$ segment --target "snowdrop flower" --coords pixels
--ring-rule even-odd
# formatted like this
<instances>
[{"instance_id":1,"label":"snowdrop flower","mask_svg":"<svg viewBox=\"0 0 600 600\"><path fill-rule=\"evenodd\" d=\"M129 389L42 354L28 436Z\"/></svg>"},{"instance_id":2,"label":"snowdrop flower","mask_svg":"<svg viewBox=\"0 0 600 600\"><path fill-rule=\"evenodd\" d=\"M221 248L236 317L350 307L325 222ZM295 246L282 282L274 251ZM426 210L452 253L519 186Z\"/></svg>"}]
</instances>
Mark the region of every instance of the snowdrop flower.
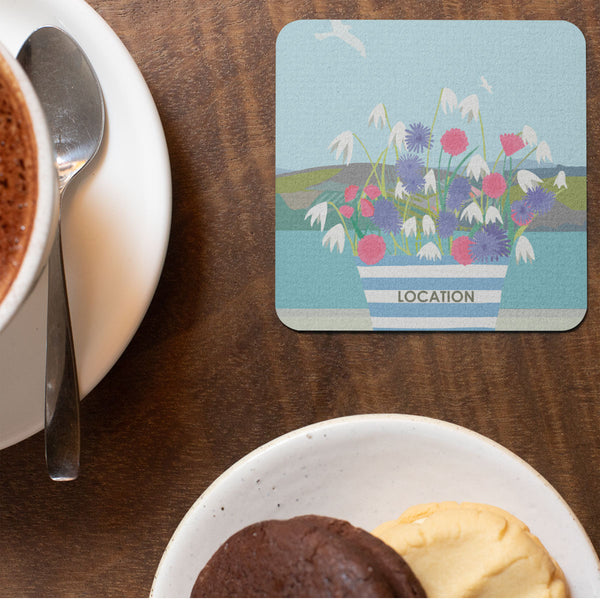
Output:
<instances>
[{"instance_id":1,"label":"snowdrop flower","mask_svg":"<svg viewBox=\"0 0 600 600\"><path fill-rule=\"evenodd\" d=\"M478 120L479 110L479 101L477 95L473 94L464 99L459 105L459 108L461 112L461 118L467 117L467 121L470 122L474 119L476 121Z\"/></svg>"},{"instance_id":2,"label":"snowdrop flower","mask_svg":"<svg viewBox=\"0 0 600 600\"><path fill-rule=\"evenodd\" d=\"M337 224L327 232L323 238L322 243L323 246L329 245L330 252L332 252L334 247L337 246L340 254L342 253L344 248L345 242L345 233L342 224Z\"/></svg>"},{"instance_id":3,"label":"snowdrop flower","mask_svg":"<svg viewBox=\"0 0 600 600\"><path fill-rule=\"evenodd\" d=\"M437 245L433 242L429 242L421 248L417 254L417 258L421 259L425 258L425 259L434 261L442 259L440 251Z\"/></svg>"},{"instance_id":4,"label":"snowdrop flower","mask_svg":"<svg viewBox=\"0 0 600 600\"><path fill-rule=\"evenodd\" d=\"M479 223L483 223L483 216L480 206L475 202L471 202L462 212L460 217L462 221L464 218L470 224L476 221Z\"/></svg>"},{"instance_id":5,"label":"snowdrop flower","mask_svg":"<svg viewBox=\"0 0 600 600\"><path fill-rule=\"evenodd\" d=\"M452 112L456 108L458 103L457 98L455 94L451 89L447 88L443 88L441 95L441 106L444 114L448 114L447 113L448 108Z\"/></svg>"},{"instance_id":6,"label":"snowdrop flower","mask_svg":"<svg viewBox=\"0 0 600 600\"><path fill-rule=\"evenodd\" d=\"M501 215L498 209L494 206L489 206L486 211L485 218L485 223L486 225L490 223L498 222L503 225L503 220Z\"/></svg>"},{"instance_id":7,"label":"snowdrop flower","mask_svg":"<svg viewBox=\"0 0 600 600\"><path fill-rule=\"evenodd\" d=\"M424 177L425 183L424 193L426 194L430 191L434 193L436 192L436 180L434 171L431 168Z\"/></svg>"},{"instance_id":8,"label":"snowdrop flower","mask_svg":"<svg viewBox=\"0 0 600 600\"><path fill-rule=\"evenodd\" d=\"M335 138L331 143L328 148L330 152L336 150L336 160L343 152L343 159L347 165L350 163L352 155L353 149L354 137L352 131L344 131Z\"/></svg>"},{"instance_id":9,"label":"snowdrop flower","mask_svg":"<svg viewBox=\"0 0 600 600\"><path fill-rule=\"evenodd\" d=\"M417 224L416 217L413 216L405 221L402 226L402 231L406 237L410 237L411 235L416 237L417 233Z\"/></svg>"},{"instance_id":10,"label":"snowdrop flower","mask_svg":"<svg viewBox=\"0 0 600 600\"><path fill-rule=\"evenodd\" d=\"M369 117L368 122L368 126L374 125L376 129L384 126L386 118L386 112L383 103L379 103L372 111Z\"/></svg>"},{"instance_id":11,"label":"snowdrop flower","mask_svg":"<svg viewBox=\"0 0 600 600\"><path fill-rule=\"evenodd\" d=\"M311 219L310 223L312 228L316 220L321 226L321 231L324 230L327 214L328 209L327 202L322 202L310 208L307 212L304 219L305 221L309 216Z\"/></svg>"},{"instance_id":12,"label":"snowdrop flower","mask_svg":"<svg viewBox=\"0 0 600 600\"><path fill-rule=\"evenodd\" d=\"M526 170L519 170L517 173L517 181L522 190L526 193L531 189L538 187L538 183L543 183L541 179L536 175L530 171Z\"/></svg>"},{"instance_id":13,"label":"snowdrop flower","mask_svg":"<svg viewBox=\"0 0 600 600\"><path fill-rule=\"evenodd\" d=\"M424 235L428 236L430 235L434 235L436 231L435 223L431 216L425 214L422 220L422 226Z\"/></svg>"},{"instance_id":14,"label":"snowdrop flower","mask_svg":"<svg viewBox=\"0 0 600 600\"><path fill-rule=\"evenodd\" d=\"M529 126L525 125L521 133L521 138L526 145L537 146L537 136L534 130Z\"/></svg>"},{"instance_id":15,"label":"snowdrop flower","mask_svg":"<svg viewBox=\"0 0 600 600\"><path fill-rule=\"evenodd\" d=\"M527 238L522 234L518 239L515 252L517 265L521 259L526 263L535 260L535 256L533 248L531 244Z\"/></svg>"},{"instance_id":16,"label":"snowdrop flower","mask_svg":"<svg viewBox=\"0 0 600 600\"><path fill-rule=\"evenodd\" d=\"M554 186L558 187L559 189L563 187L567 188L566 180L566 176L564 171L560 171L557 175L554 182Z\"/></svg>"},{"instance_id":17,"label":"snowdrop flower","mask_svg":"<svg viewBox=\"0 0 600 600\"><path fill-rule=\"evenodd\" d=\"M538 164L544 161L552 162L552 158L549 146L548 146L547 142L543 141L538 145L536 152L536 157Z\"/></svg>"},{"instance_id":18,"label":"snowdrop flower","mask_svg":"<svg viewBox=\"0 0 600 600\"><path fill-rule=\"evenodd\" d=\"M394 194L396 199L402 199L407 193L406 189L403 184L399 179L396 185Z\"/></svg>"},{"instance_id":19,"label":"snowdrop flower","mask_svg":"<svg viewBox=\"0 0 600 600\"><path fill-rule=\"evenodd\" d=\"M406 131L405 125L399 120L393 127L390 134L388 141L388 149L393 143L401 151L402 145L405 141Z\"/></svg>"},{"instance_id":20,"label":"snowdrop flower","mask_svg":"<svg viewBox=\"0 0 600 600\"><path fill-rule=\"evenodd\" d=\"M466 173L467 177L473 177L477 181L479 181L480 177L490 174L490 170L488 165L481 155L476 154L471 157L468 163Z\"/></svg>"}]
</instances>

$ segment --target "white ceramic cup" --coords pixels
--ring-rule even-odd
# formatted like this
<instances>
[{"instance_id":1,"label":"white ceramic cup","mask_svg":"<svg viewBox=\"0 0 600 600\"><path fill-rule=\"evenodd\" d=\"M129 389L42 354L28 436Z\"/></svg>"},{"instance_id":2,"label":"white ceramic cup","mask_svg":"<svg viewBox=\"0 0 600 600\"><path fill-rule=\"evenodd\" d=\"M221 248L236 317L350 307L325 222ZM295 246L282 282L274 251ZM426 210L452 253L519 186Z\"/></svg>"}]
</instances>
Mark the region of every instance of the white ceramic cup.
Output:
<instances>
[{"instance_id":1,"label":"white ceramic cup","mask_svg":"<svg viewBox=\"0 0 600 600\"><path fill-rule=\"evenodd\" d=\"M0 300L0 332L4 329L30 294L43 270L56 234L59 210L59 202L54 149L50 136L44 113L38 98L27 76L17 61L1 43L0 45L0 67L6 66L21 92L32 122L37 158L37 189L36 208L27 246L18 271L6 293Z\"/></svg>"}]
</instances>

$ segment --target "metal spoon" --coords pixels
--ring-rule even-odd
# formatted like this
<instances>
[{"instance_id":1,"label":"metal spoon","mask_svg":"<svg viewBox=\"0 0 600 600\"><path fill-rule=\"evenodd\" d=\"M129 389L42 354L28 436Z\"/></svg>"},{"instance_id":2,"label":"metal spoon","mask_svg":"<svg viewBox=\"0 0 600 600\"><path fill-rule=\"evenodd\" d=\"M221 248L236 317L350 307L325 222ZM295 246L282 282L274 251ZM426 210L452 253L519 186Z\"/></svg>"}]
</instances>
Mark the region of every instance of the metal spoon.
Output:
<instances>
[{"instance_id":1,"label":"metal spoon","mask_svg":"<svg viewBox=\"0 0 600 600\"><path fill-rule=\"evenodd\" d=\"M104 132L105 111L101 88L94 72L85 54L70 36L58 28L44 26L30 35L16 57L29 77L44 109L55 150L61 203L68 184L95 155L101 143ZM48 473L53 480L73 480L78 476L80 460L79 390L63 264L60 225L48 261L48 306L46 366L45 419L45 442Z\"/></svg>"}]
</instances>

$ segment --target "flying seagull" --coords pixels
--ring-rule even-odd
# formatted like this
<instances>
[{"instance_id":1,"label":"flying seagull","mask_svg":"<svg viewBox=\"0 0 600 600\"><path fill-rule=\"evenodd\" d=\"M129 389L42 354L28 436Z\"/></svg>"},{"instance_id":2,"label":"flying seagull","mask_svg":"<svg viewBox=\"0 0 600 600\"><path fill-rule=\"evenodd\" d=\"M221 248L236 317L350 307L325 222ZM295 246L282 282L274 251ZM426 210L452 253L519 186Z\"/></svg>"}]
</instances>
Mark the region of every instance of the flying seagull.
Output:
<instances>
[{"instance_id":1,"label":"flying seagull","mask_svg":"<svg viewBox=\"0 0 600 600\"><path fill-rule=\"evenodd\" d=\"M481 86L491 94L492 94L492 88L487 81L484 76L481 76Z\"/></svg>"},{"instance_id":2,"label":"flying seagull","mask_svg":"<svg viewBox=\"0 0 600 600\"><path fill-rule=\"evenodd\" d=\"M343 41L356 50L364 57L366 57L366 52L364 44L355 36L349 33L351 26L343 24L341 20L331 20L332 31L324 33L316 33L315 36L319 41L331 37L336 37Z\"/></svg>"}]
</instances>

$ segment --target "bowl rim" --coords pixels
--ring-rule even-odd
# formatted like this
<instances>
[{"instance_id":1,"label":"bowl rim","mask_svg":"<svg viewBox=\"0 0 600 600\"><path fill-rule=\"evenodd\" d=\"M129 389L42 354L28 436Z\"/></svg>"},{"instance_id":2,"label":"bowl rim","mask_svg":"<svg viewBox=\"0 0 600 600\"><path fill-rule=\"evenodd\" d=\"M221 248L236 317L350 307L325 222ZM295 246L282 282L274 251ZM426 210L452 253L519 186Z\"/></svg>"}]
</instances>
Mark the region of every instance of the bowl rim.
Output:
<instances>
[{"instance_id":1,"label":"bowl rim","mask_svg":"<svg viewBox=\"0 0 600 600\"><path fill-rule=\"evenodd\" d=\"M222 481L229 478L251 461L265 452L290 440L321 432L328 429L359 423L391 422L418 423L439 428L452 433L459 433L486 444L507 457L517 462L539 480L557 499L573 520L595 560L596 566L600 572L600 559L585 529L569 505L553 486L536 470L526 461L510 450L487 436L451 422L424 416L399 413L364 413L333 418L315 422L283 434L261 445L233 463L216 478L191 505L173 532L163 552L153 579L150 596L155 597L156 587L160 581L170 548L178 538L180 533L187 528L188 524L204 501Z\"/></svg>"},{"instance_id":2,"label":"bowl rim","mask_svg":"<svg viewBox=\"0 0 600 600\"><path fill-rule=\"evenodd\" d=\"M55 165L55 153L43 108L30 80L17 60L1 42L0 45L0 60L5 63L15 79L23 95L31 120L35 139L37 156L37 180L38 188L36 209L31 232L21 266L17 274L0 302L0 332L6 327L29 295L42 272L45 265L57 230L59 210L58 181Z\"/></svg>"}]
</instances>

